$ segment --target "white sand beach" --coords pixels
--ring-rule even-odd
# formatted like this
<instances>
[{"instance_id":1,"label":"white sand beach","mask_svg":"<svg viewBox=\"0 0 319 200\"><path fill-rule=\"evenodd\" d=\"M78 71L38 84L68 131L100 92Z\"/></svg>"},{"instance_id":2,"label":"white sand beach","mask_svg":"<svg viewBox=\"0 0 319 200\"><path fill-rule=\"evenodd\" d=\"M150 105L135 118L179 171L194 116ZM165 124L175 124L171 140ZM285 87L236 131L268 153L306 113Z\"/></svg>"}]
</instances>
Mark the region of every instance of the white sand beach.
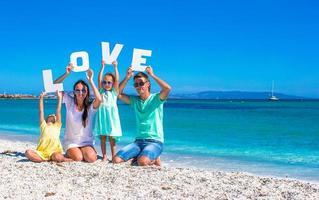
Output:
<instances>
[{"instance_id":1,"label":"white sand beach","mask_svg":"<svg viewBox=\"0 0 319 200\"><path fill-rule=\"evenodd\" d=\"M98 161L92 164L81 162L62 163L58 164L53 162L33 163L27 160L24 156L24 151L28 148L35 148L35 144L28 142L17 142L1 139L0 142L0 152L8 152L0 154L0 166L1 170L0 189L0 199L111 199L319 199L319 183L308 183L303 181L273 178L266 178L240 172L231 172L209 171L183 168L161 167L140 167L132 166L128 163L116 165L109 163Z\"/></svg>"}]
</instances>

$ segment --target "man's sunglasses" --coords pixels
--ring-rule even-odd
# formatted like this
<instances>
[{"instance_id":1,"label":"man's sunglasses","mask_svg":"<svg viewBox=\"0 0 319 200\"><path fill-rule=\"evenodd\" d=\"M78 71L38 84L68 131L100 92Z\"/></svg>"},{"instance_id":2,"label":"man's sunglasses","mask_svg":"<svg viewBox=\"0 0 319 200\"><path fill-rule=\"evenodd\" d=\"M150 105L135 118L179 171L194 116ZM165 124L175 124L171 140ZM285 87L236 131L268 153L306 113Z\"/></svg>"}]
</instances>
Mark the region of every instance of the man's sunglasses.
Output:
<instances>
[{"instance_id":1,"label":"man's sunglasses","mask_svg":"<svg viewBox=\"0 0 319 200\"><path fill-rule=\"evenodd\" d=\"M79 90L81 89L75 89L74 91L75 93L80 94L82 92L84 94L88 93L87 92L85 89Z\"/></svg>"},{"instance_id":2,"label":"man's sunglasses","mask_svg":"<svg viewBox=\"0 0 319 200\"><path fill-rule=\"evenodd\" d=\"M105 85L112 85L114 83L110 81L102 81L102 84Z\"/></svg>"},{"instance_id":3,"label":"man's sunglasses","mask_svg":"<svg viewBox=\"0 0 319 200\"><path fill-rule=\"evenodd\" d=\"M144 86L147 81L145 82L141 82L143 81L135 83L134 82L134 87L135 87L142 86L140 87Z\"/></svg>"}]
</instances>

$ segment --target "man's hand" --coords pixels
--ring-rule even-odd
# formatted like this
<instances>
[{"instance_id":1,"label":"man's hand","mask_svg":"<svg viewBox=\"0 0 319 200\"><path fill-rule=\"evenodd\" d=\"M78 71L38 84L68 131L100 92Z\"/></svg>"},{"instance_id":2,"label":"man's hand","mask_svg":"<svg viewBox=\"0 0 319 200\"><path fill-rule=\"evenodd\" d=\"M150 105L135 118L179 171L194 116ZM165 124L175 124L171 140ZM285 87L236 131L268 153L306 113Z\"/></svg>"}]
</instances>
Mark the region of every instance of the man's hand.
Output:
<instances>
[{"instance_id":1,"label":"man's hand","mask_svg":"<svg viewBox=\"0 0 319 200\"><path fill-rule=\"evenodd\" d=\"M155 75L154 74L153 70L151 66L147 66L149 67L146 67L146 71L151 77Z\"/></svg>"}]
</instances>

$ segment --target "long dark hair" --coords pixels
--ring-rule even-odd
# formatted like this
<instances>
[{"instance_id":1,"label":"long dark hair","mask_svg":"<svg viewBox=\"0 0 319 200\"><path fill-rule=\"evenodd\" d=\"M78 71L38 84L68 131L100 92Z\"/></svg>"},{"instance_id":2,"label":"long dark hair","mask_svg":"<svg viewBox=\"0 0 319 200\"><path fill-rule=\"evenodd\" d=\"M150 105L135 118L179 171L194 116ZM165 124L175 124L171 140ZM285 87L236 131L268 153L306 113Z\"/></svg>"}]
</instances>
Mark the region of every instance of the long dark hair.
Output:
<instances>
[{"instance_id":1,"label":"long dark hair","mask_svg":"<svg viewBox=\"0 0 319 200\"><path fill-rule=\"evenodd\" d=\"M82 80L78 80L74 85L73 87L73 91L75 90L76 86L76 85L81 84L85 87L86 87L87 91L86 96L83 103L84 109L82 116L82 124L84 128L85 128L87 124L88 112L89 107L91 103L90 100L90 93L89 86L86 82ZM74 97L74 101L75 105L79 105L78 104L76 97Z\"/></svg>"}]
</instances>

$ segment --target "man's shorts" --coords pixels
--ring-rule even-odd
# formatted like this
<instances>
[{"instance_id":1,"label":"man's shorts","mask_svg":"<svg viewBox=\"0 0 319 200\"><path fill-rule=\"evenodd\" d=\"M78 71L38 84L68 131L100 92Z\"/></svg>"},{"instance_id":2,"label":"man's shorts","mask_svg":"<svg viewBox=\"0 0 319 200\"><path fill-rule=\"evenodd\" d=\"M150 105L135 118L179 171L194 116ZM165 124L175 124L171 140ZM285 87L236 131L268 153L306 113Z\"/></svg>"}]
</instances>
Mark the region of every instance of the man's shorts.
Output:
<instances>
[{"instance_id":1,"label":"man's shorts","mask_svg":"<svg viewBox=\"0 0 319 200\"><path fill-rule=\"evenodd\" d=\"M158 156L159 157L162 152L163 148L163 143L159 141L152 139L137 139L132 143L122 148L116 155L125 161L135 157L140 158L138 157L144 156L148 157L151 161L155 160Z\"/></svg>"}]
</instances>

